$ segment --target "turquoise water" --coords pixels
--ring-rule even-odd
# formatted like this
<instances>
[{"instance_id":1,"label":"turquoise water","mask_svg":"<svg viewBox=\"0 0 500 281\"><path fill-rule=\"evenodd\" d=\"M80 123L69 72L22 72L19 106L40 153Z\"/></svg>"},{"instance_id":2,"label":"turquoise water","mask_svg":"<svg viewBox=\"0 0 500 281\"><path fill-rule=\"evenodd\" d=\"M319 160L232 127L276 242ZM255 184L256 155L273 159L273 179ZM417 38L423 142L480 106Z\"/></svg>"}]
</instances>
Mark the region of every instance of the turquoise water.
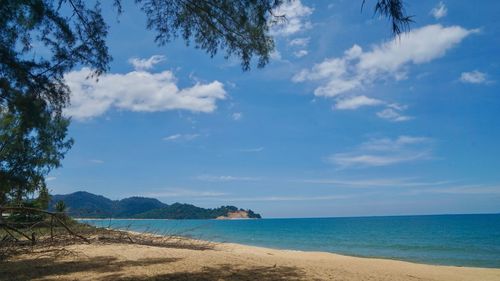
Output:
<instances>
[{"instance_id":1,"label":"turquoise water","mask_svg":"<svg viewBox=\"0 0 500 281\"><path fill-rule=\"evenodd\" d=\"M356 256L386 258L433 264L500 268L500 214L484 214L480 215L450 215L332 218L282 219L238 220L84 220L92 225L145 232L182 235L220 242L230 242L283 249L330 252Z\"/></svg>"}]
</instances>

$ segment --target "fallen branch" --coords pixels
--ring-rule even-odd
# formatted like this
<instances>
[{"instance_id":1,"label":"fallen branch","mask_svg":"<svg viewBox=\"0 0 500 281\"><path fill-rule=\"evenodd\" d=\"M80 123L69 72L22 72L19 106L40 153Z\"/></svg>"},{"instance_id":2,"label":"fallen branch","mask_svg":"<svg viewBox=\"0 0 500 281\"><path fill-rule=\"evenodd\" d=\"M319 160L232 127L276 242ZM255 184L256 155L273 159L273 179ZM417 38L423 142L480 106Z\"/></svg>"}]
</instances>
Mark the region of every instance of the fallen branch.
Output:
<instances>
[{"instance_id":1,"label":"fallen branch","mask_svg":"<svg viewBox=\"0 0 500 281\"><path fill-rule=\"evenodd\" d=\"M0 227L6 228L4 229L9 230L17 233L24 237L28 240L32 241L32 243L34 243L32 239L32 237L30 237L21 231L7 224L1 222ZM11 233L7 231L11 236L15 238Z\"/></svg>"},{"instance_id":2,"label":"fallen branch","mask_svg":"<svg viewBox=\"0 0 500 281\"><path fill-rule=\"evenodd\" d=\"M0 209L0 213L6 211L24 212L29 213L40 213L45 214L51 216L51 218L56 220L61 226L65 228L67 232L71 234L71 235L80 239L88 243L90 243L90 241L86 238L76 233L68 227L66 223L65 223L61 220L60 216L65 214L52 212L40 209L28 207L1 207ZM15 228L11 228L12 231ZM27 237L27 236L23 234L23 236ZM19 233L20 232L16 230L16 232L18 232ZM30 238L27 239L31 240Z\"/></svg>"}]
</instances>

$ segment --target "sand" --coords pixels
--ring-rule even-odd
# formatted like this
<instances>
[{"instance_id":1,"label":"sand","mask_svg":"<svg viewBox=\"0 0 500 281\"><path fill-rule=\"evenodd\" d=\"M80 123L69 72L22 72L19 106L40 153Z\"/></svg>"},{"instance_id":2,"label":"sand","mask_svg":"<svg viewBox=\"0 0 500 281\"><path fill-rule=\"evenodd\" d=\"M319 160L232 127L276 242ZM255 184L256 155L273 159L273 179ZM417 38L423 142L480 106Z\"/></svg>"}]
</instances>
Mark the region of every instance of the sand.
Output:
<instances>
[{"instance_id":1,"label":"sand","mask_svg":"<svg viewBox=\"0 0 500 281\"><path fill-rule=\"evenodd\" d=\"M0 263L0 280L156 280L304 280L375 280L440 280L459 281L463 280L484 281L500 281L500 269L475 268L427 265L390 260L352 257L328 253L279 250L228 243L217 244L206 250L178 248L166 248L132 244L116 244L94 243L73 245L66 248L72 252L55 258L52 252L47 253L42 249L33 254L15 257Z\"/></svg>"}]
</instances>

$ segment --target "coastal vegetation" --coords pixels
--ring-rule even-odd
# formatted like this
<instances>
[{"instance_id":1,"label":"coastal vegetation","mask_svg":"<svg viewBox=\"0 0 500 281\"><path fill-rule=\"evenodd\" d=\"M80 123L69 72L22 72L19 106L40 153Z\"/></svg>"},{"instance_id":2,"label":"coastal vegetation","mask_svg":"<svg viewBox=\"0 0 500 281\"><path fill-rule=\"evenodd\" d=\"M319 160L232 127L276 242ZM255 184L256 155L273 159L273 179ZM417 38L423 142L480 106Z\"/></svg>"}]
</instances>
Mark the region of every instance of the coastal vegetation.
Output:
<instances>
[{"instance_id":1,"label":"coastal vegetation","mask_svg":"<svg viewBox=\"0 0 500 281\"><path fill-rule=\"evenodd\" d=\"M73 217L84 218L131 218L154 219L212 219L230 217L230 213L243 212L247 218L261 218L260 214L256 214L251 210L246 210L240 209L234 206L223 206L216 208L203 208L188 204L175 203L170 205L163 203L156 199L140 197L132 197L119 200L112 200L105 197L82 191L66 195L53 195L50 206L51 210L55 208L56 202L65 202L68 214Z\"/></svg>"}]
</instances>

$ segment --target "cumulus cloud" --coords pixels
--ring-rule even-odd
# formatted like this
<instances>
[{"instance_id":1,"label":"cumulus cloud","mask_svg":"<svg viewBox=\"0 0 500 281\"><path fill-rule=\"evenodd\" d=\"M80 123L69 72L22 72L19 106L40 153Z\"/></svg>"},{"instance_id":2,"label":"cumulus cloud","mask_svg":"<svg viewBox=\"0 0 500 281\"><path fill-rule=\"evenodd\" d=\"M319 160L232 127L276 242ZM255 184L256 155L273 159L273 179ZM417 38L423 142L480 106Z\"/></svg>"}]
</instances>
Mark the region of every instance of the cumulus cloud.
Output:
<instances>
[{"instance_id":1,"label":"cumulus cloud","mask_svg":"<svg viewBox=\"0 0 500 281\"><path fill-rule=\"evenodd\" d=\"M352 151L334 154L328 158L330 162L341 168L351 168L385 166L420 160L432 159L432 148L431 150L432 139L424 137L400 136L394 139L388 138L373 139L363 143Z\"/></svg>"},{"instance_id":2,"label":"cumulus cloud","mask_svg":"<svg viewBox=\"0 0 500 281\"><path fill-rule=\"evenodd\" d=\"M409 65L426 63L443 56L450 49L455 46L468 36L478 30L468 30L458 26L445 27L438 24L421 27L390 41L375 45L368 51L364 51L361 46L355 44L351 48L347 49L341 57L328 58L308 69L303 69L292 77L292 81L297 82L311 81L318 84L314 91L314 96L334 98L341 106L350 99L367 102L367 98L349 97L356 91L360 91L378 81L391 79L398 80L406 79ZM376 115L381 118L393 121L405 121L411 119L401 114L406 108L392 108L390 106ZM386 102L378 104L389 104Z\"/></svg>"},{"instance_id":3,"label":"cumulus cloud","mask_svg":"<svg viewBox=\"0 0 500 281\"><path fill-rule=\"evenodd\" d=\"M184 110L208 113L213 112L216 108L216 102L227 98L223 83L216 81L208 83L196 82L193 86L180 89L177 85L177 79L171 71L164 71L157 73L152 73L145 71L134 71L127 73L115 73L105 74L99 77L99 81L87 78L92 71L87 68L65 74L64 78L71 91L70 100L71 104L64 113L79 121L99 116L111 109L125 110L137 112L153 112L173 110Z\"/></svg>"},{"instance_id":4,"label":"cumulus cloud","mask_svg":"<svg viewBox=\"0 0 500 281\"><path fill-rule=\"evenodd\" d=\"M157 64L165 60L165 57L161 55L154 55L147 59L133 58L129 59L129 63L133 65L136 70L148 70L152 68Z\"/></svg>"},{"instance_id":5,"label":"cumulus cloud","mask_svg":"<svg viewBox=\"0 0 500 281\"><path fill-rule=\"evenodd\" d=\"M447 14L447 9L445 5L441 0L437 5L437 6L433 8L430 12L430 13L436 20L446 16Z\"/></svg>"},{"instance_id":6,"label":"cumulus cloud","mask_svg":"<svg viewBox=\"0 0 500 281\"><path fill-rule=\"evenodd\" d=\"M483 84L488 83L487 77L486 73L481 72L476 70L469 72L462 72L460 77L460 81L464 83L479 84Z\"/></svg>"},{"instance_id":7,"label":"cumulus cloud","mask_svg":"<svg viewBox=\"0 0 500 281\"><path fill-rule=\"evenodd\" d=\"M308 18L312 14L314 9L310 7L303 5L300 0L293 0L289 1L286 1L272 13L276 15L283 15L287 18L285 21L274 24L271 29L271 34L275 36L287 36L309 29L312 25Z\"/></svg>"},{"instance_id":8,"label":"cumulus cloud","mask_svg":"<svg viewBox=\"0 0 500 281\"><path fill-rule=\"evenodd\" d=\"M376 99L367 97L363 95L361 96L348 97L346 98L338 99L334 107L336 109L344 110L349 109L356 109L365 106L374 106L383 104L385 103L381 100Z\"/></svg>"},{"instance_id":9,"label":"cumulus cloud","mask_svg":"<svg viewBox=\"0 0 500 281\"><path fill-rule=\"evenodd\" d=\"M406 67L412 64L420 64L429 62L444 55L450 49L477 30L468 30L458 26L445 27L438 25L429 25L412 31L388 42L376 45L369 51L364 51L360 46L356 45L345 51L343 57L329 58L309 69L303 69L292 78L293 82L316 81L324 82L314 90L315 96L334 97L352 90L361 88L377 80L390 77L397 79L405 79Z\"/></svg>"}]
</instances>

